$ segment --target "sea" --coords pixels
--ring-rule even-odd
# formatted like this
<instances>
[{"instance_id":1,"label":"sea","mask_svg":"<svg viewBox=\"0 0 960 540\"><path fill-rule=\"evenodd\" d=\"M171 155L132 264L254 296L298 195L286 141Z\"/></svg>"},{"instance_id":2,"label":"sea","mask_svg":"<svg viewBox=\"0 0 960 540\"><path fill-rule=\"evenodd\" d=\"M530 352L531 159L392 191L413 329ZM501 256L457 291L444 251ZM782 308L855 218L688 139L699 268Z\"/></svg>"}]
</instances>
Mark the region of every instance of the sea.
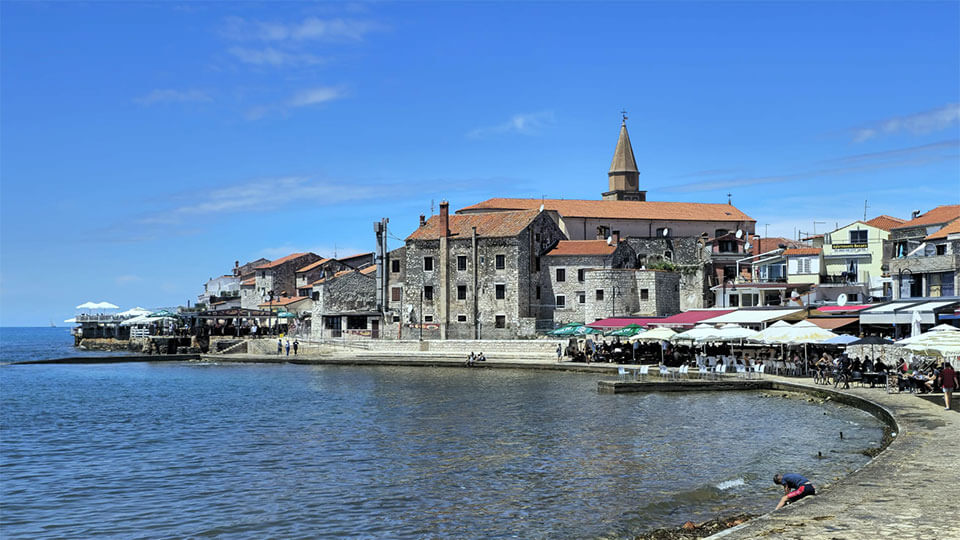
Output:
<instances>
[{"instance_id":1,"label":"sea","mask_svg":"<svg viewBox=\"0 0 960 540\"><path fill-rule=\"evenodd\" d=\"M96 364L11 365L19 360L75 355L63 328L0 329L0 538L61 538L627 538L652 529L738 513L765 513L774 507L782 491L770 481L776 472L800 472L819 485L833 482L868 463L863 450L880 445L883 427L874 417L853 408L764 392L599 394L596 387L603 375L522 370L400 367L269 365L187 362Z\"/></svg>"}]
</instances>

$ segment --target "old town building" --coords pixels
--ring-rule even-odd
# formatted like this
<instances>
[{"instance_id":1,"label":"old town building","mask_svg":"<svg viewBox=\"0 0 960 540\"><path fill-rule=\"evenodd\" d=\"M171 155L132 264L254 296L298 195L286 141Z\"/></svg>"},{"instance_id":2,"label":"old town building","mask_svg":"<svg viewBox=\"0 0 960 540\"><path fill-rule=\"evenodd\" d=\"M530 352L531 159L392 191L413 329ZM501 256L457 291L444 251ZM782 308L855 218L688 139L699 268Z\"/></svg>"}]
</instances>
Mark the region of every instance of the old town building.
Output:
<instances>
[{"instance_id":1,"label":"old town building","mask_svg":"<svg viewBox=\"0 0 960 540\"><path fill-rule=\"evenodd\" d=\"M893 244L894 255L890 262L890 270L894 288L894 299L906 298L954 296L960 289L960 211L960 205L950 205L935 208L890 230L890 239Z\"/></svg>"}]
</instances>

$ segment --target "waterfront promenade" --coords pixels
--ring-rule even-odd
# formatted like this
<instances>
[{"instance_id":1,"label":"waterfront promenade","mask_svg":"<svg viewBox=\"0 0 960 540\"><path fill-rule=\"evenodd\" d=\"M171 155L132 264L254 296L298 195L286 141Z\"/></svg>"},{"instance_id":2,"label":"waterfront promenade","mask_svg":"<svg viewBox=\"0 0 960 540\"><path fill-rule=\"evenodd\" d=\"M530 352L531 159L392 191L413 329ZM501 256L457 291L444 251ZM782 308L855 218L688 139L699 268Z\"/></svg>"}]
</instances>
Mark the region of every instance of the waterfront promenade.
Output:
<instances>
[{"instance_id":1,"label":"waterfront promenade","mask_svg":"<svg viewBox=\"0 0 960 540\"><path fill-rule=\"evenodd\" d=\"M863 408L881 407L896 421L895 436L887 448L863 468L843 478L818 478L814 470L809 475L818 487L818 495L717 534L713 538L737 539L778 538L826 540L872 538L960 539L955 513L960 504L960 486L957 481L956 466L960 461L960 412L943 410L942 396L933 401L911 394L888 394L881 388L853 388L836 392L862 402ZM463 358L411 353L398 356L381 354L336 352L332 354L311 354L294 357L271 355L204 355L203 359L211 361L280 362L290 361L303 364L398 365L463 366ZM516 368L585 371L610 374L610 381L617 380L617 366L609 364L582 364L535 358L502 356L490 358L481 368ZM832 386L813 385L811 379L765 375L763 380L778 383L776 387L804 392L833 392ZM812 451L798 440L796 445L783 451ZM769 508L775 507L779 494L772 494ZM736 381L735 374L729 374L727 378ZM660 381L654 374L648 381Z\"/></svg>"}]
</instances>

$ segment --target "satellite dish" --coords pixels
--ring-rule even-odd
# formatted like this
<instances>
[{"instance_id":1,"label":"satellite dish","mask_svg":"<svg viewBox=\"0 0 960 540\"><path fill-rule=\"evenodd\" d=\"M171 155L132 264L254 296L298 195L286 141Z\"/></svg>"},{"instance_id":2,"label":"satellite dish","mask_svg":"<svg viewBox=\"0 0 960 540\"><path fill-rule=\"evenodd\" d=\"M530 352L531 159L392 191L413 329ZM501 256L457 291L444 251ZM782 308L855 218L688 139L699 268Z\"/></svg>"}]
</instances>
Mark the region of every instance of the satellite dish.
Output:
<instances>
[{"instance_id":1,"label":"satellite dish","mask_svg":"<svg viewBox=\"0 0 960 540\"><path fill-rule=\"evenodd\" d=\"M743 231L740 229L738 229L735 234L735 235L737 239L741 239L743 236Z\"/></svg>"},{"instance_id":2,"label":"satellite dish","mask_svg":"<svg viewBox=\"0 0 960 540\"><path fill-rule=\"evenodd\" d=\"M608 246L609 245L611 246L613 245L613 241L612 237L607 237L606 241Z\"/></svg>"},{"instance_id":3,"label":"satellite dish","mask_svg":"<svg viewBox=\"0 0 960 540\"><path fill-rule=\"evenodd\" d=\"M753 246L752 245L750 242L747 242L745 245L745 250L751 250Z\"/></svg>"},{"instance_id":4,"label":"satellite dish","mask_svg":"<svg viewBox=\"0 0 960 540\"><path fill-rule=\"evenodd\" d=\"M844 293L842 293L838 296L837 301L837 305L842 307L846 305L848 301L848 296Z\"/></svg>"},{"instance_id":5,"label":"satellite dish","mask_svg":"<svg viewBox=\"0 0 960 540\"><path fill-rule=\"evenodd\" d=\"M800 297L797 291L795 290L791 292L791 298L795 299Z\"/></svg>"},{"instance_id":6,"label":"satellite dish","mask_svg":"<svg viewBox=\"0 0 960 540\"><path fill-rule=\"evenodd\" d=\"M543 212L545 207L542 203L539 208L539 212Z\"/></svg>"},{"instance_id":7,"label":"satellite dish","mask_svg":"<svg viewBox=\"0 0 960 540\"><path fill-rule=\"evenodd\" d=\"M666 237L669 235L669 228L664 228L662 234L665 238Z\"/></svg>"}]
</instances>

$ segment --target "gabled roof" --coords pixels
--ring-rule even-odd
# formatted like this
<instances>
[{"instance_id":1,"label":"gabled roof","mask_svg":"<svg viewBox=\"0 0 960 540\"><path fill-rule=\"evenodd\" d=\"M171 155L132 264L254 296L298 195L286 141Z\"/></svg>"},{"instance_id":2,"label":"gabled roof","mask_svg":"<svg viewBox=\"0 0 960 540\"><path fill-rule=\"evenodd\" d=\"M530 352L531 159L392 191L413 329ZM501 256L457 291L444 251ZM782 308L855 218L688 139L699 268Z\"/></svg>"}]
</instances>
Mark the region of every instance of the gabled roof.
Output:
<instances>
[{"instance_id":1,"label":"gabled roof","mask_svg":"<svg viewBox=\"0 0 960 540\"><path fill-rule=\"evenodd\" d=\"M813 248L805 247L803 248L792 248L786 249L783 253L784 256L796 256L813 255L817 255L822 252L821 248Z\"/></svg>"},{"instance_id":2,"label":"gabled roof","mask_svg":"<svg viewBox=\"0 0 960 540\"><path fill-rule=\"evenodd\" d=\"M552 256L581 255L611 255L616 249L617 245L608 245L606 240L581 240L579 241L571 240L558 241L558 245L545 255Z\"/></svg>"},{"instance_id":3,"label":"gabled roof","mask_svg":"<svg viewBox=\"0 0 960 540\"><path fill-rule=\"evenodd\" d=\"M364 253L360 253L344 257L338 257L338 260L347 260L356 258L374 256L373 252L366 252Z\"/></svg>"},{"instance_id":4,"label":"gabled roof","mask_svg":"<svg viewBox=\"0 0 960 540\"><path fill-rule=\"evenodd\" d=\"M242 281L240 286L251 286L255 285L256 280L255 276L254 278L250 278Z\"/></svg>"},{"instance_id":5,"label":"gabled roof","mask_svg":"<svg viewBox=\"0 0 960 540\"><path fill-rule=\"evenodd\" d=\"M935 208L916 218L894 227L894 229L900 229L904 228L928 225L933 225L941 223L946 223L960 217L960 205L943 205Z\"/></svg>"},{"instance_id":6,"label":"gabled roof","mask_svg":"<svg viewBox=\"0 0 960 540\"><path fill-rule=\"evenodd\" d=\"M319 260L312 263L311 264L297 270L297 273L309 271L318 267L334 259L331 258L323 258Z\"/></svg>"},{"instance_id":7,"label":"gabled roof","mask_svg":"<svg viewBox=\"0 0 960 540\"><path fill-rule=\"evenodd\" d=\"M458 210L457 215L504 210L519 210L538 209L542 204L546 210L556 211L563 217L619 219L634 219L668 221L756 221L730 204L644 201L588 200L494 198Z\"/></svg>"},{"instance_id":8,"label":"gabled roof","mask_svg":"<svg viewBox=\"0 0 960 540\"><path fill-rule=\"evenodd\" d=\"M951 234L960 234L960 219L956 219L949 223L937 231L924 238L924 240L931 240L946 239Z\"/></svg>"},{"instance_id":9,"label":"gabled roof","mask_svg":"<svg viewBox=\"0 0 960 540\"><path fill-rule=\"evenodd\" d=\"M470 238L472 234L472 228L476 226L478 237L509 237L516 236L528 226L539 214L538 209L531 210L496 212L458 215L454 214L449 216L449 229L452 237ZM434 215L425 224L408 236L406 240L430 240L439 238L440 230L440 216Z\"/></svg>"},{"instance_id":10,"label":"gabled roof","mask_svg":"<svg viewBox=\"0 0 960 540\"><path fill-rule=\"evenodd\" d=\"M769 252L778 249L780 244L784 245L788 248L805 247L802 242L781 237L760 237L754 236L752 240L753 247L752 252L759 255L760 254Z\"/></svg>"},{"instance_id":11,"label":"gabled roof","mask_svg":"<svg viewBox=\"0 0 960 540\"><path fill-rule=\"evenodd\" d=\"M870 220L862 223L884 230L889 231L893 228L901 225L905 223L905 220L887 215L881 215L876 217L875 217Z\"/></svg>"},{"instance_id":12,"label":"gabled roof","mask_svg":"<svg viewBox=\"0 0 960 540\"><path fill-rule=\"evenodd\" d=\"M302 253L294 253L281 258L275 260L267 264L256 267L258 269L263 269L274 268L293 260L301 257L312 254L308 252L304 252Z\"/></svg>"},{"instance_id":13,"label":"gabled roof","mask_svg":"<svg viewBox=\"0 0 960 540\"><path fill-rule=\"evenodd\" d=\"M296 296L292 297L285 297L275 298L272 302L264 302L258 305L261 307L277 306L281 307L286 306L306 300L308 300L311 298L304 296Z\"/></svg>"},{"instance_id":14,"label":"gabled roof","mask_svg":"<svg viewBox=\"0 0 960 540\"><path fill-rule=\"evenodd\" d=\"M625 122L622 123L617 144L610 168L609 173L617 173L630 172L639 173L637 167Z\"/></svg>"},{"instance_id":15,"label":"gabled roof","mask_svg":"<svg viewBox=\"0 0 960 540\"><path fill-rule=\"evenodd\" d=\"M376 272L376 265L370 265L361 269L360 268L359 273L363 275L368 275Z\"/></svg>"}]
</instances>

